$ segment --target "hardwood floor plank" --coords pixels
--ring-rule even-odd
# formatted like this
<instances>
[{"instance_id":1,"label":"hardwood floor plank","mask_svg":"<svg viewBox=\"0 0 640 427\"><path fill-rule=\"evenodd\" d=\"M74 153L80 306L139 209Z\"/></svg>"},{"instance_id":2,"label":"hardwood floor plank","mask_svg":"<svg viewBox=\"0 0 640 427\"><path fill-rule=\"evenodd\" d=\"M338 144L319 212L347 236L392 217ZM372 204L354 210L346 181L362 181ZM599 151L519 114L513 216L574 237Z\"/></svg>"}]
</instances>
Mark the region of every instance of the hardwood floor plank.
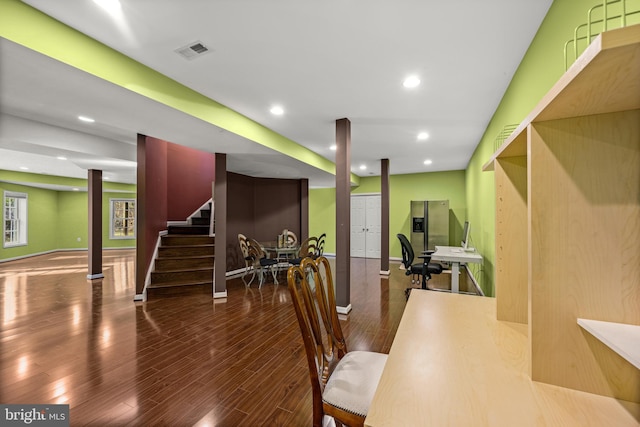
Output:
<instances>
[{"instance_id":1,"label":"hardwood floor plank","mask_svg":"<svg viewBox=\"0 0 640 427\"><path fill-rule=\"evenodd\" d=\"M120 426L305 426L311 423L311 393L304 351L284 274L279 275L280 285L268 282L261 288L247 288L238 277L227 281L227 299L214 301L209 294L164 298L143 303L133 301L135 274L133 250L108 250L103 255L104 280L86 280L86 251L55 253L0 264L0 349L0 402L5 403L66 403L70 405L71 425ZM341 320L349 348L385 352L389 351L405 305L404 290L411 280L393 265L390 278L380 278L378 260L353 259L351 291L352 311Z\"/></svg>"}]
</instances>

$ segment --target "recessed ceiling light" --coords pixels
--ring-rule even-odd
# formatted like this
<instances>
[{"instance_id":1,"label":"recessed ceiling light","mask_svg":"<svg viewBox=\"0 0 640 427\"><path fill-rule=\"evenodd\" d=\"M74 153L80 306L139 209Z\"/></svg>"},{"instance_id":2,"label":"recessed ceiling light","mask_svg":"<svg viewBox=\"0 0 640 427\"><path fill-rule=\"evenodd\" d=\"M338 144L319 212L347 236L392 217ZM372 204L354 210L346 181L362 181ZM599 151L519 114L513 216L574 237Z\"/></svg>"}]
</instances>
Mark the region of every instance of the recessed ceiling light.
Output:
<instances>
[{"instance_id":1,"label":"recessed ceiling light","mask_svg":"<svg viewBox=\"0 0 640 427\"><path fill-rule=\"evenodd\" d=\"M429 134L426 132L422 132L418 134L417 137L418 140L427 140L429 138Z\"/></svg>"},{"instance_id":2,"label":"recessed ceiling light","mask_svg":"<svg viewBox=\"0 0 640 427\"><path fill-rule=\"evenodd\" d=\"M337 145L333 144L335 145L331 145L330 148L330 150L335 151L337 150Z\"/></svg>"},{"instance_id":3,"label":"recessed ceiling light","mask_svg":"<svg viewBox=\"0 0 640 427\"><path fill-rule=\"evenodd\" d=\"M271 113L275 115L283 115L284 113L283 107L275 105L277 106L273 106L270 110Z\"/></svg>"},{"instance_id":4,"label":"recessed ceiling light","mask_svg":"<svg viewBox=\"0 0 640 427\"><path fill-rule=\"evenodd\" d=\"M18 169L25 170L29 170L29 168L24 166L22 166Z\"/></svg>"},{"instance_id":5,"label":"recessed ceiling light","mask_svg":"<svg viewBox=\"0 0 640 427\"><path fill-rule=\"evenodd\" d=\"M57 159L60 160L67 160L67 158L63 156L58 156Z\"/></svg>"},{"instance_id":6,"label":"recessed ceiling light","mask_svg":"<svg viewBox=\"0 0 640 427\"><path fill-rule=\"evenodd\" d=\"M78 116L78 118L79 120L84 122L91 123L95 122L95 119L89 117L83 116Z\"/></svg>"},{"instance_id":7,"label":"recessed ceiling light","mask_svg":"<svg viewBox=\"0 0 640 427\"><path fill-rule=\"evenodd\" d=\"M427 165L431 165L433 163L432 160L428 159L424 161L424 164Z\"/></svg>"},{"instance_id":8,"label":"recessed ceiling light","mask_svg":"<svg viewBox=\"0 0 640 427\"><path fill-rule=\"evenodd\" d=\"M73 188L73 191L79 191L79 188Z\"/></svg>"},{"instance_id":9,"label":"recessed ceiling light","mask_svg":"<svg viewBox=\"0 0 640 427\"><path fill-rule=\"evenodd\" d=\"M360 165L359 169L362 170L366 170L367 168L367 166L363 164L364 165Z\"/></svg>"},{"instance_id":10,"label":"recessed ceiling light","mask_svg":"<svg viewBox=\"0 0 640 427\"><path fill-rule=\"evenodd\" d=\"M408 77L404 80L403 85L406 88L413 88L417 87L420 83L420 79L416 76L414 75Z\"/></svg>"},{"instance_id":11,"label":"recessed ceiling light","mask_svg":"<svg viewBox=\"0 0 640 427\"><path fill-rule=\"evenodd\" d=\"M121 5L119 0L94 0L94 2L107 11L107 12L112 13L119 11L121 9Z\"/></svg>"},{"instance_id":12,"label":"recessed ceiling light","mask_svg":"<svg viewBox=\"0 0 640 427\"><path fill-rule=\"evenodd\" d=\"M106 176L103 176L103 180L109 180L110 178Z\"/></svg>"}]
</instances>

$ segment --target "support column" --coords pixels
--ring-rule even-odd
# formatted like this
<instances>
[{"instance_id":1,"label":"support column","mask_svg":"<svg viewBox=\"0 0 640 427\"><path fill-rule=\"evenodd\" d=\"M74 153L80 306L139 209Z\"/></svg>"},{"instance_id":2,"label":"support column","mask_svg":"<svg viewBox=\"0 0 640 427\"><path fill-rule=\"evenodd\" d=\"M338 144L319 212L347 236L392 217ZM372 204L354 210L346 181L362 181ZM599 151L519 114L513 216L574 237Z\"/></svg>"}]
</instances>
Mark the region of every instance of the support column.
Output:
<instances>
[{"instance_id":1,"label":"support column","mask_svg":"<svg viewBox=\"0 0 640 427\"><path fill-rule=\"evenodd\" d=\"M215 245L213 298L227 298L227 292L226 288L227 250L227 159L226 154L220 153L215 153L215 181L213 187L213 191L215 231Z\"/></svg>"},{"instance_id":2,"label":"support column","mask_svg":"<svg viewBox=\"0 0 640 427\"><path fill-rule=\"evenodd\" d=\"M300 235L299 237L301 241L309 237L309 179L300 179Z\"/></svg>"},{"instance_id":3,"label":"support column","mask_svg":"<svg viewBox=\"0 0 640 427\"><path fill-rule=\"evenodd\" d=\"M103 278L102 267L102 171L90 169L88 172L88 222L89 226L88 233L88 279L96 279Z\"/></svg>"},{"instance_id":4,"label":"support column","mask_svg":"<svg viewBox=\"0 0 640 427\"><path fill-rule=\"evenodd\" d=\"M338 313L346 314L351 311L350 296L350 215L350 192L351 188L350 175L351 153L350 121L345 118L336 121L336 247L336 301Z\"/></svg>"},{"instance_id":5,"label":"support column","mask_svg":"<svg viewBox=\"0 0 640 427\"><path fill-rule=\"evenodd\" d=\"M390 203L389 180L389 159L382 159L381 162L381 246L381 262L380 275L390 276L389 259L389 242L390 238L389 231L389 215Z\"/></svg>"},{"instance_id":6,"label":"support column","mask_svg":"<svg viewBox=\"0 0 640 427\"><path fill-rule=\"evenodd\" d=\"M136 220L136 262L135 266L136 288L136 293L134 297L134 301L143 301L145 298L144 291L146 279L147 268L146 264L147 254L147 215L146 204L147 191L146 168L146 136L141 134L137 134L137 181L136 185L137 189L136 206L137 215Z\"/></svg>"}]
</instances>

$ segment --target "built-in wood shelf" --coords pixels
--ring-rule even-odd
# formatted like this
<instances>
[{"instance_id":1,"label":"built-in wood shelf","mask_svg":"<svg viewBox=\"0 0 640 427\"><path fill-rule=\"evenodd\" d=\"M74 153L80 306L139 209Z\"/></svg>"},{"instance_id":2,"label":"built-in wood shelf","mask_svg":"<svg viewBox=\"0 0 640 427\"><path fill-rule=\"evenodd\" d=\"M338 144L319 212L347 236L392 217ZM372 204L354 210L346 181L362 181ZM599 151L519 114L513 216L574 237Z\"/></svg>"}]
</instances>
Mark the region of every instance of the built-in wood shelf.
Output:
<instances>
[{"instance_id":1,"label":"built-in wood shelf","mask_svg":"<svg viewBox=\"0 0 640 427\"><path fill-rule=\"evenodd\" d=\"M625 324L601 321L578 318L577 323L584 329L590 333L640 370L640 326L636 325Z\"/></svg>"},{"instance_id":2,"label":"built-in wood shelf","mask_svg":"<svg viewBox=\"0 0 640 427\"><path fill-rule=\"evenodd\" d=\"M484 170L493 170L496 184L495 282L498 320L528 325L529 374L533 381L615 398L640 404L640 311L631 302L640 298L640 248L637 244L640 237L640 110L640 24L601 33L558 81L485 165ZM607 345L592 347L595 338ZM616 323L601 323L585 319L598 319ZM602 282L603 273L607 276L606 287ZM576 326L576 321L592 335ZM631 363L621 362L620 356Z\"/></svg>"},{"instance_id":3,"label":"built-in wood shelf","mask_svg":"<svg viewBox=\"0 0 640 427\"><path fill-rule=\"evenodd\" d=\"M493 171L495 159L500 158L526 155L527 127L530 123L551 120L639 109L640 105L640 34L640 24L635 26L608 31L599 35L543 98L533 110L502 145L483 167L484 171Z\"/></svg>"}]
</instances>

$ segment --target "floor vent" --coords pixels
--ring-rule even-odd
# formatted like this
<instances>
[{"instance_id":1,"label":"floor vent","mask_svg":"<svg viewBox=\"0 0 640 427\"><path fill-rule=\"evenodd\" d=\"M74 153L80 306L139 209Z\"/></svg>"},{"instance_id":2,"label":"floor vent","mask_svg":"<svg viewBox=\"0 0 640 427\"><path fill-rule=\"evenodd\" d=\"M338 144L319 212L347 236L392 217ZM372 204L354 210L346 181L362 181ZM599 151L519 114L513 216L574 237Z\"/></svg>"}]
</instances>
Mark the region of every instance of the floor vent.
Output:
<instances>
[{"instance_id":1,"label":"floor vent","mask_svg":"<svg viewBox=\"0 0 640 427\"><path fill-rule=\"evenodd\" d=\"M196 41L175 50L176 54L177 53L186 59L191 60L208 53L211 50L205 46L202 42Z\"/></svg>"}]
</instances>

